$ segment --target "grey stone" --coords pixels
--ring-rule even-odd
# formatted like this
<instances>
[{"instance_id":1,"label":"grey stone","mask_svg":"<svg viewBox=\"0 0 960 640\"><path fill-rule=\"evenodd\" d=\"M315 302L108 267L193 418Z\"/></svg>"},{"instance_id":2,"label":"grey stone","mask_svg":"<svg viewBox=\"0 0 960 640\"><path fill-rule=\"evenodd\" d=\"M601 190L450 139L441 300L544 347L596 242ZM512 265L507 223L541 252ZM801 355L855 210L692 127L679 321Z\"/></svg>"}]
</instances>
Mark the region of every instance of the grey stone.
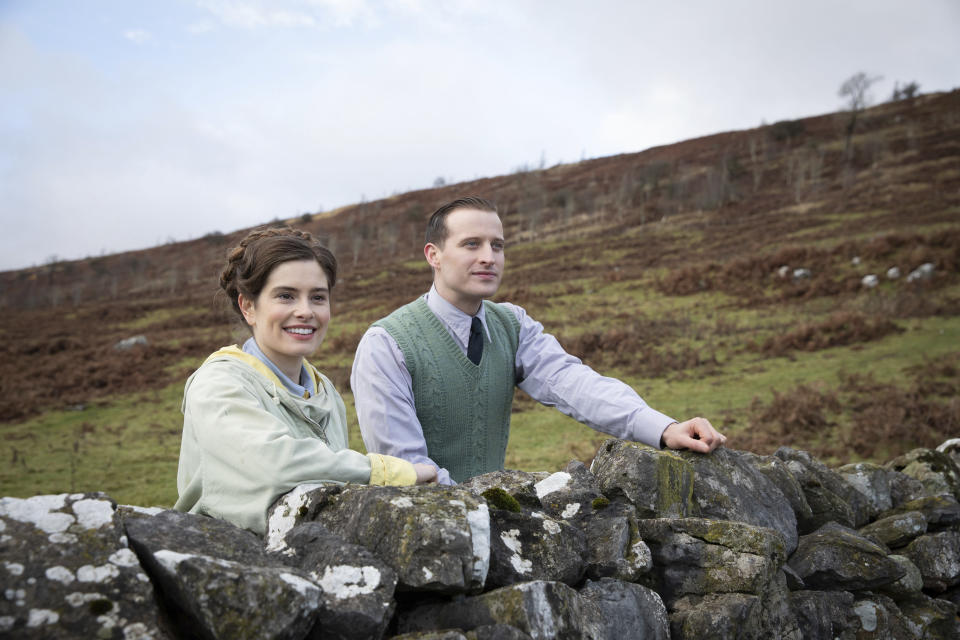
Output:
<instances>
[{"instance_id":1,"label":"grey stone","mask_svg":"<svg viewBox=\"0 0 960 640\"><path fill-rule=\"evenodd\" d=\"M896 563L904 570L904 574L901 578L894 582L880 587L878 589L896 600L920 592L923 587L923 577L918 567L907 557L896 554L892 554L887 557Z\"/></svg>"},{"instance_id":2,"label":"grey stone","mask_svg":"<svg viewBox=\"0 0 960 640\"><path fill-rule=\"evenodd\" d=\"M846 591L816 591L804 590L790 593L790 604L795 612L802 637L806 640L854 640L857 619L852 611L854 595Z\"/></svg>"},{"instance_id":3,"label":"grey stone","mask_svg":"<svg viewBox=\"0 0 960 640\"><path fill-rule=\"evenodd\" d=\"M873 593L859 594L852 609L856 619L855 633L857 638L875 638L885 640L898 640L923 637L916 633L916 629L912 627L892 599L881 594Z\"/></svg>"},{"instance_id":4,"label":"grey stone","mask_svg":"<svg viewBox=\"0 0 960 640\"><path fill-rule=\"evenodd\" d=\"M123 509L123 520L128 539L155 582L162 587L163 600L180 635L188 637L194 633L213 638L257 637L302 638L314 628L321 613L326 614L324 637L349 638L342 631L345 621L356 622L354 601L343 602L330 579L325 582L331 593L321 586L321 576L304 568L287 566L282 560L296 557L294 548L289 555L267 553L259 537L228 522L204 516L169 510L152 514ZM379 628L374 625L375 637L381 636L392 609Z\"/></svg>"},{"instance_id":5,"label":"grey stone","mask_svg":"<svg viewBox=\"0 0 960 640\"><path fill-rule=\"evenodd\" d=\"M22 638L89 638L124 636L143 638L166 638L152 586L136 555L127 545L113 499L103 493L78 493L74 494L40 495L24 499L9 497L0 498L0 581L4 585L0 603L0 636Z\"/></svg>"},{"instance_id":6,"label":"grey stone","mask_svg":"<svg viewBox=\"0 0 960 640\"><path fill-rule=\"evenodd\" d=\"M892 508L892 502L889 471L881 465L863 462L840 466L836 470L851 486L862 494L866 500L868 518L873 519L880 513Z\"/></svg>"},{"instance_id":7,"label":"grey stone","mask_svg":"<svg viewBox=\"0 0 960 640\"><path fill-rule=\"evenodd\" d=\"M693 500L701 517L710 519L742 522L751 525L775 530L782 536L788 555L797 547L797 520L793 509L784 499L784 495L772 481L756 467L751 456L726 448L719 448L709 455L704 455L686 451L679 454L694 470Z\"/></svg>"},{"instance_id":8,"label":"grey stone","mask_svg":"<svg viewBox=\"0 0 960 640\"><path fill-rule=\"evenodd\" d=\"M694 470L692 466L674 451L660 451L646 445L618 440L608 440L602 444L591 465L591 471L597 479L598 485L605 496L613 501L627 501L635 507L638 518L667 517L683 517L696 514L693 499Z\"/></svg>"},{"instance_id":9,"label":"grey stone","mask_svg":"<svg viewBox=\"0 0 960 640\"><path fill-rule=\"evenodd\" d=\"M587 581L584 587L579 590L582 599L592 603L600 613L600 623L605 637L618 640L669 640L669 621L666 608L660 596L653 590L643 586L609 578L605 578L599 581Z\"/></svg>"},{"instance_id":10,"label":"grey stone","mask_svg":"<svg viewBox=\"0 0 960 640\"><path fill-rule=\"evenodd\" d=\"M282 551L286 543L277 540L278 531L284 535L296 525L308 521L319 522L348 542L365 547L397 573L398 589L446 593L476 592L483 588L490 562L490 518L486 502L469 491L458 487L431 486L391 487L348 485L337 491L326 489L312 489L291 500L280 500L270 511L268 529L268 549ZM279 527L274 522L282 518L290 522Z\"/></svg>"},{"instance_id":11,"label":"grey stone","mask_svg":"<svg viewBox=\"0 0 960 640\"><path fill-rule=\"evenodd\" d=\"M483 474L469 479L457 486L468 490L480 497L487 489L496 488L502 489L513 497L523 506L534 509L541 508L541 503L533 486L552 474L545 472L529 472L514 470L505 470Z\"/></svg>"},{"instance_id":12,"label":"grey stone","mask_svg":"<svg viewBox=\"0 0 960 640\"><path fill-rule=\"evenodd\" d=\"M764 592L774 580L782 579L780 568L785 558L784 542L777 531L741 523L693 518L680 519L650 519L638 521L639 532L653 554L654 566L651 576L655 579L653 585L671 609L673 600L685 595L703 595L722 592L739 592L757 594Z\"/></svg>"},{"instance_id":13,"label":"grey stone","mask_svg":"<svg viewBox=\"0 0 960 640\"><path fill-rule=\"evenodd\" d=\"M924 263L910 272L905 280L909 283L931 279L935 272L935 265L932 263Z\"/></svg>"},{"instance_id":14,"label":"grey stone","mask_svg":"<svg viewBox=\"0 0 960 640\"><path fill-rule=\"evenodd\" d=\"M840 474L830 469L806 452L785 447L781 447L773 454L787 463L788 468L799 482L813 512L813 519L807 526L799 529L800 534L810 533L808 527L812 525L817 528L831 520L850 527L864 526L869 520L867 499Z\"/></svg>"},{"instance_id":15,"label":"grey stone","mask_svg":"<svg viewBox=\"0 0 960 640\"><path fill-rule=\"evenodd\" d=\"M911 451L888 462L887 467L919 480L923 485L928 495L949 495L956 499L960 499L960 469L951 456L944 452L929 449L919 448Z\"/></svg>"},{"instance_id":16,"label":"grey stone","mask_svg":"<svg viewBox=\"0 0 960 640\"><path fill-rule=\"evenodd\" d=\"M825 526L813 533L801 537L797 549L787 562L801 577L810 590L868 590L895 582L904 575L904 569L888 557L888 550L851 529L834 523Z\"/></svg>"},{"instance_id":17,"label":"grey stone","mask_svg":"<svg viewBox=\"0 0 960 640\"><path fill-rule=\"evenodd\" d=\"M302 484L278 498L267 512L267 530L265 536L266 549L271 552L284 553L290 552L286 546L286 535L298 525L315 520L319 511L329 504L346 488L343 484Z\"/></svg>"},{"instance_id":18,"label":"grey stone","mask_svg":"<svg viewBox=\"0 0 960 640\"><path fill-rule=\"evenodd\" d=\"M293 568L256 566L199 554L184 554L162 549L143 559L154 580L161 588L167 601L174 605L172 614L183 626L206 638L229 640L241 638L297 639L306 637L317 621L322 590L302 573Z\"/></svg>"},{"instance_id":19,"label":"grey stone","mask_svg":"<svg viewBox=\"0 0 960 640\"><path fill-rule=\"evenodd\" d=\"M602 495L596 480L592 473L579 461L571 461L564 470L553 474L535 484L534 488L544 511L554 517L568 520L589 517L594 511L593 502Z\"/></svg>"},{"instance_id":20,"label":"grey stone","mask_svg":"<svg viewBox=\"0 0 960 640\"><path fill-rule=\"evenodd\" d=\"M960 438L953 438L948 440L947 440L936 447L936 451L948 455L953 460L956 465L960 466Z\"/></svg>"},{"instance_id":21,"label":"grey stone","mask_svg":"<svg viewBox=\"0 0 960 640\"><path fill-rule=\"evenodd\" d=\"M741 453L748 460L781 491L786 498L795 515L798 529L802 531L815 529L813 512L799 482L790 471L786 462L774 456L758 456L754 454Z\"/></svg>"},{"instance_id":22,"label":"grey stone","mask_svg":"<svg viewBox=\"0 0 960 640\"><path fill-rule=\"evenodd\" d=\"M790 591L796 591L805 590L806 586L801 576L788 564L784 563L781 567L781 571L783 572L787 586Z\"/></svg>"},{"instance_id":23,"label":"grey stone","mask_svg":"<svg viewBox=\"0 0 960 640\"><path fill-rule=\"evenodd\" d=\"M318 611L308 614L308 618L321 620L319 627L325 638L381 637L394 612L393 591L397 581L393 570L362 547L348 544L316 523L301 524L287 534L283 551L266 552L260 537L222 520L175 511L165 511L151 516L130 512L125 514L124 521L131 544L140 555L155 558L148 565L161 583L168 585L165 595L176 600L170 604L174 610L185 610L190 624L199 624L204 628L220 622L214 619L221 615L216 607L230 608L230 603L217 605L209 611L192 610L193 586L180 584L184 577L165 568L163 560L173 554L193 559L193 566L185 565L186 575L204 574L201 580L211 579L206 573L218 573L223 560L231 570L238 573L249 567L250 575L236 577L233 582L254 593L263 586L267 595L278 593L271 585L278 575L291 574L294 578L311 582L319 592L315 599L311 588L303 587L311 593L309 601ZM220 638L237 631L232 627L210 630ZM295 622L279 622L299 629ZM260 624L272 624L273 620L265 619Z\"/></svg>"},{"instance_id":24,"label":"grey stone","mask_svg":"<svg viewBox=\"0 0 960 640\"><path fill-rule=\"evenodd\" d=\"M536 580L557 581L572 585L580 582L585 570L584 554L587 548L584 533L566 521L555 519L541 512L524 512L518 513L505 510L493 510L490 514L489 568L486 584L487 589Z\"/></svg>"},{"instance_id":25,"label":"grey stone","mask_svg":"<svg viewBox=\"0 0 960 640\"><path fill-rule=\"evenodd\" d=\"M789 595L783 582L781 577L770 584L758 595L742 593L712 593L705 595L687 595L674 602L670 614L671 638L678 640L728 639L761 640L776 638L780 640L801 640L802 637L795 613L789 605Z\"/></svg>"},{"instance_id":26,"label":"grey stone","mask_svg":"<svg viewBox=\"0 0 960 640\"><path fill-rule=\"evenodd\" d=\"M927 519L921 511L907 511L882 518L859 529L860 534L878 543L891 548L897 548L905 545L915 538L927 532Z\"/></svg>"},{"instance_id":27,"label":"grey stone","mask_svg":"<svg viewBox=\"0 0 960 640\"><path fill-rule=\"evenodd\" d=\"M149 345L149 342L145 335L137 335L121 340L114 344L114 349L120 351L128 351L136 347L145 347Z\"/></svg>"},{"instance_id":28,"label":"grey stone","mask_svg":"<svg viewBox=\"0 0 960 640\"><path fill-rule=\"evenodd\" d=\"M916 593L907 598L897 599L896 603L911 630L915 633L914 637L932 640L955 640L960 637L960 623L957 605L941 599L932 598L921 593Z\"/></svg>"},{"instance_id":29,"label":"grey stone","mask_svg":"<svg viewBox=\"0 0 960 640\"><path fill-rule=\"evenodd\" d=\"M199 554L254 566L279 566L278 562L268 557L264 551L262 539L251 531L242 529L226 521L206 516L170 510L146 512L122 506L119 511L124 528L132 547L140 554L149 553L165 549L182 554Z\"/></svg>"},{"instance_id":30,"label":"grey stone","mask_svg":"<svg viewBox=\"0 0 960 640\"><path fill-rule=\"evenodd\" d=\"M936 596L942 599L946 600L960 607L960 586L956 586L950 588Z\"/></svg>"},{"instance_id":31,"label":"grey stone","mask_svg":"<svg viewBox=\"0 0 960 640\"><path fill-rule=\"evenodd\" d=\"M325 639L381 638L394 613L395 603L393 599L397 579L394 570L365 548L348 543L315 521L296 526L286 537L287 548L292 553L277 553L273 556L288 566L295 567L306 573L323 590L320 600L319 629Z\"/></svg>"},{"instance_id":32,"label":"grey stone","mask_svg":"<svg viewBox=\"0 0 960 640\"><path fill-rule=\"evenodd\" d=\"M664 637L668 626L673 638L952 638L958 635L956 612L960 601L960 503L948 488L954 480L953 444L913 451L883 467L861 463L831 470L805 453L784 448L769 457L722 449L706 456L689 452L672 452L611 440L597 453L596 476L575 460L558 474L504 472L478 477L470 487L374 487L326 484L297 487L271 507L266 539L217 519L171 511L116 506L102 493L0 500L0 574L5 584L0 605L0 636L32 637L227 638L382 638L388 630L404 638L523 639L534 637L609 638ZM797 539L795 552L789 555L789 535L826 519L818 529ZM874 517L857 532L839 522L857 522ZM793 516L795 527L788 526L772 505ZM678 513L683 517L651 518L655 513ZM503 489L484 499L484 487Z\"/></svg>"},{"instance_id":33,"label":"grey stone","mask_svg":"<svg viewBox=\"0 0 960 640\"><path fill-rule=\"evenodd\" d=\"M561 582L534 581L516 584L445 603L424 604L398 614L398 630L402 633L454 627L469 630L482 626L500 623L516 627L534 639L568 639L573 640L602 638L600 630L596 627L594 617L586 613L586 606L576 591Z\"/></svg>"},{"instance_id":34,"label":"grey stone","mask_svg":"<svg viewBox=\"0 0 960 640\"><path fill-rule=\"evenodd\" d=\"M414 632L391 636L391 640L470 640L469 637L459 630L451 629L438 630L418 632Z\"/></svg>"},{"instance_id":35,"label":"grey stone","mask_svg":"<svg viewBox=\"0 0 960 640\"><path fill-rule=\"evenodd\" d=\"M914 540L902 550L902 554L911 560L919 569L923 577L924 588L937 592L942 592L953 586L960 584L960 531L944 531L935 533L929 533Z\"/></svg>"},{"instance_id":36,"label":"grey stone","mask_svg":"<svg viewBox=\"0 0 960 640\"><path fill-rule=\"evenodd\" d=\"M926 490L922 482L903 473L890 469L888 472L888 479L890 487L892 507L894 509L898 508L907 502L926 496Z\"/></svg>"},{"instance_id":37,"label":"grey stone","mask_svg":"<svg viewBox=\"0 0 960 640\"><path fill-rule=\"evenodd\" d=\"M468 640L530 640L530 635L512 626L503 624L496 624L492 625L482 625L466 633Z\"/></svg>"},{"instance_id":38,"label":"grey stone","mask_svg":"<svg viewBox=\"0 0 960 640\"><path fill-rule=\"evenodd\" d=\"M670 615L671 635L672 640L700 640L707 638L714 640L762 640L758 635L744 633L748 621L755 615L754 611L759 608L759 596L736 593L718 593L701 596L686 596L678 600Z\"/></svg>"},{"instance_id":39,"label":"grey stone","mask_svg":"<svg viewBox=\"0 0 960 640\"><path fill-rule=\"evenodd\" d=\"M938 495L922 497L906 502L880 515L884 518L913 511L917 511L923 514L928 524L928 530L937 530L952 527L960 523L960 503L950 495Z\"/></svg>"},{"instance_id":40,"label":"grey stone","mask_svg":"<svg viewBox=\"0 0 960 640\"><path fill-rule=\"evenodd\" d=\"M589 578L598 579L606 577L633 582L638 580L652 569L652 553L640 536L633 510L622 504L612 504L581 523L586 536L586 574Z\"/></svg>"}]
</instances>

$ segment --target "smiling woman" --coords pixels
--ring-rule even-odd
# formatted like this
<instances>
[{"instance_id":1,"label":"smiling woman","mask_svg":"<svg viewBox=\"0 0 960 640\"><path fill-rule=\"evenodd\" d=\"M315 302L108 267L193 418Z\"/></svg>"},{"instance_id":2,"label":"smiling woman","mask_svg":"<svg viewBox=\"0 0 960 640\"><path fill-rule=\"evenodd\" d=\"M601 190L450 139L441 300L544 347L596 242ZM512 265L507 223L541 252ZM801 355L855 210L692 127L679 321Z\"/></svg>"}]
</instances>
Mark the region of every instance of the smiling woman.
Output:
<instances>
[{"instance_id":1,"label":"smiling woman","mask_svg":"<svg viewBox=\"0 0 960 640\"><path fill-rule=\"evenodd\" d=\"M266 510L280 496L300 484L321 482L405 485L435 481L435 469L430 465L416 465L388 455L364 454L348 449L345 406L331 381L306 360L321 344L331 317L330 295L337 278L335 256L306 232L285 228L254 231L229 252L220 280L221 289L253 335L241 348L235 345L215 351L186 382L183 404L184 423L177 482L179 497L175 509L217 517L262 534L266 531Z\"/></svg>"}]
</instances>

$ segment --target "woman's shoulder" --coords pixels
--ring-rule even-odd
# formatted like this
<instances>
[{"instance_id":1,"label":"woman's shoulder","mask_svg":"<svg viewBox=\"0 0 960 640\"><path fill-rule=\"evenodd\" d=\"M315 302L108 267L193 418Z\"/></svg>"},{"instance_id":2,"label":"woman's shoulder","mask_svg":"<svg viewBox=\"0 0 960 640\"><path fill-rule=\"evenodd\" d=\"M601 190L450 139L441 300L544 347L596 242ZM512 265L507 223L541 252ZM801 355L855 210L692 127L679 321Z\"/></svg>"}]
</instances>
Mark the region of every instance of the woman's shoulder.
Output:
<instances>
[{"instance_id":1,"label":"woman's shoulder","mask_svg":"<svg viewBox=\"0 0 960 640\"><path fill-rule=\"evenodd\" d=\"M279 382L273 373L255 357L240 350L235 344L218 350L208 356L198 369L189 377L187 384L187 390L193 386L212 384L221 385L229 384L240 385L255 383L273 386Z\"/></svg>"}]
</instances>

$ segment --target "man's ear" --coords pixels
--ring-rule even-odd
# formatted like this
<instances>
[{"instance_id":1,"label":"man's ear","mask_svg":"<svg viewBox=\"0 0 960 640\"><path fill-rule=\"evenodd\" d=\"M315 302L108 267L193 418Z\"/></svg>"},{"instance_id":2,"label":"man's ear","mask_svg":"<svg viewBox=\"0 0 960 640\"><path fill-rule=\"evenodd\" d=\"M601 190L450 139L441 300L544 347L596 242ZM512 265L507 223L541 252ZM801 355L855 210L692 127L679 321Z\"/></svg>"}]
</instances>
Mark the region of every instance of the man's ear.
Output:
<instances>
[{"instance_id":1,"label":"man's ear","mask_svg":"<svg viewBox=\"0 0 960 640\"><path fill-rule=\"evenodd\" d=\"M246 322L250 325L253 326L255 318L254 309L255 309L253 301L247 298L241 293L238 296L238 304Z\"/></svg>"},{"instance_id":2,"label":"man's ear","mask_svg":"<svg viewBox=\"0 0 960 640\"><path fill-rule=\"evenodd\" d=\"M439 266L439 254L441 250L438 246L433 243L427 243L424 248L424 254L427 261L434 270Z\"/></svg>"}]
</instances>

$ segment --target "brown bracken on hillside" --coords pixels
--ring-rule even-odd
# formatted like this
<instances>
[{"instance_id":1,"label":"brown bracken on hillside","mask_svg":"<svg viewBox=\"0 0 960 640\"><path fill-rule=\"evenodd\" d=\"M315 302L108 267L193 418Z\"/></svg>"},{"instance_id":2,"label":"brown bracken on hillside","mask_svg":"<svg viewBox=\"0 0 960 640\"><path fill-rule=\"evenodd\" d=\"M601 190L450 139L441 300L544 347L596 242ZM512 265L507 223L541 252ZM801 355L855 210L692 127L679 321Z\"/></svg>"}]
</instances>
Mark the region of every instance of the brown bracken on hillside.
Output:
<instances>
[{"instance_id":1,"label":"brown bracken on hillside","mask_svg":"<svg viewBox=\"0 0 960 640\"><path fill-rule=\"evenodd\" d=\"M885 103L860 114L851 150L844 146L849 114L841 112L709 136L651 149L412 192L283 221L322 237L341 260L343 277L335 290L335 314L363 323L330 336L322 350L349 358L362 332L360 325L425 291L431 277L422 259L422 231L435 206L461 195L474 194L496 200L503 216L508 243L508 270L502 297L537 309L551 304L536 287L591 276L610 282L632 282L656 269L655 288L666 295L683 296L708 291L728 294L747 308L855 294L860 279L822 269L808 279L776 278L780 265L847 265L852 255L878 263L935 264L937 274L923 286L934 289L957 284L960 258L960 90ZM48 409L88 403L106 395L164 386L188 375L187 360L198 362L215 347L235 341L227 315L217 310L214 279L226 250L249 230L243 229L149 249L1 273L0 422L16 421ZM643 376L683 366L711 367L712 355L693 350L653 348L678 327L624 316L616 327L558 337L571 351L591 362L634 367ZM776 355L875 338L897 330L889 318L957 314L960 301L932 302L921 293L905 294L881 316L841 315L753 346L757 353ZM149 332L150 350L115 351L118 340ZM822 419L803 406L789 407L801 428L814 428ZM817 408L831 400L807 388L795 400ZM342 366L329 370L335 382L345 390L349 370Z\"/></svg>"}]
</instances>

